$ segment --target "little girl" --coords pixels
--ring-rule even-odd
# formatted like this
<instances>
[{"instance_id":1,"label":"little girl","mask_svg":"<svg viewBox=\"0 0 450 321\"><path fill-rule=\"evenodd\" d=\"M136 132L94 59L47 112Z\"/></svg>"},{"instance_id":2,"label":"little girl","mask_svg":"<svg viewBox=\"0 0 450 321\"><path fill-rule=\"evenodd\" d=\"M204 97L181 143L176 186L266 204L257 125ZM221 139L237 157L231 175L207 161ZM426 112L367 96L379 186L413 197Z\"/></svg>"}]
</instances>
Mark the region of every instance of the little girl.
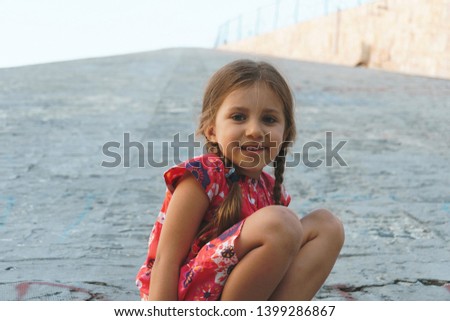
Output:
<instances>
[{"instance_id":1,"label":"little girl","mask_svg":"<svg viewBox=\"0 0 450 321\"><path fill-rule=\"evenodd\" d=\"M286 82L276 69L268 63L238 60L223 67L212 76L204 94L203 107L198 132L206 138L207 154L189 160L168 170L164 175L167 188L165 199L150 236L147 260L138 272L137 283L143 300L310 300L324 283L336 260L344 241L344 232L341 222L327 210L316 210L301 219L287 207L291 199L282 185L285 166L285 155L296 134L293 111L293 97ZM262 169L268 165L274 166L274 178Z\"/></svg>"}]
</instances>

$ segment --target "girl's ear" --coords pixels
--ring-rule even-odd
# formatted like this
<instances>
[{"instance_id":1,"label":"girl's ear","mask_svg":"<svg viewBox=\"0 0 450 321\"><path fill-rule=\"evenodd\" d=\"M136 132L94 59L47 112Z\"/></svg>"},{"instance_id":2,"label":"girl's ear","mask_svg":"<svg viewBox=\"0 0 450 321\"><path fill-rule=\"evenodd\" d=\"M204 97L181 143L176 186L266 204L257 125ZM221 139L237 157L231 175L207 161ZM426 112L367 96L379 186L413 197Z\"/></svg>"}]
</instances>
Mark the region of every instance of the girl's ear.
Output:
<instances>
[{"instance_id":1,"label":"girl's ear","mask_svg":"<svg viewBox=\"0 0 450 321\"><path fill-rule=\"evenodd\" d=\"M211 126L208 126L205 132L205 135L208 141L212 142L217 143L216 135L215 133L215 129L214 125L209 125Z\"/></svg>"}]
</instances>

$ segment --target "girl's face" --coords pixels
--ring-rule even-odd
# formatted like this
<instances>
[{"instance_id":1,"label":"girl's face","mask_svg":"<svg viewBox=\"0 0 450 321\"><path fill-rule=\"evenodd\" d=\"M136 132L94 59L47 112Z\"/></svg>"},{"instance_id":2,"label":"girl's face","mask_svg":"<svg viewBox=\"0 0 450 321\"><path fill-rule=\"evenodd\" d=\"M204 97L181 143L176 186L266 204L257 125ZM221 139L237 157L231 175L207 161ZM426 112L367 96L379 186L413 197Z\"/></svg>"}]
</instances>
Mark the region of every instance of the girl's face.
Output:
<instances>
[{"instance_id":1,"label":"girl's face","mask_svg":"<svg viewBox=\"0 0 450 321\"><path fill-rule=\"evenodd\" d=\"M274 92L264 83L257 83L249 87L235 90L226 97L219 109L214 123L207 128L206 136L210 141L218 143L223 155L235 165L240 173L253 178L258 178L264 167L272 162L278 154L284 140L285 122L282 102Z\"/></svg>"}]
</instances>

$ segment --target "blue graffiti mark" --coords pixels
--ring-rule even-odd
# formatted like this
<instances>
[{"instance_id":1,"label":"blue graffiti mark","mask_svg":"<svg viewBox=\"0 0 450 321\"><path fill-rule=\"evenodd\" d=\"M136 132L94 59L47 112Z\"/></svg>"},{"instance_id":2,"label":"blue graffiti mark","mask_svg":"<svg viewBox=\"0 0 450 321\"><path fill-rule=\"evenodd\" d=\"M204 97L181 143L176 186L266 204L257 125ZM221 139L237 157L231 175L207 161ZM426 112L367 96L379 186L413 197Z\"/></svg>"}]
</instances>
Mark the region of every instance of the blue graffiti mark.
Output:
<instances>
[{"instance_id":1,"label":"blue graffiti mark","mask_svg":"<svg viewBox=\"0 0 450 321\"><path fill-rule=\"evenodd\" d=\"M450 214L450 203L445 203L442 205L442 209L445 213L446 212Z\"/></svg>"},{"instance_id":2,"label":"blue graffiti mark","mask_svg":"<svg viewBox=\"0 0 450 321\"><path fill-rule=\"evenodd\" d=\"M90 193L85 196L84 201L85 204L84 208L77 217L74 222L67 226L61 236L61 241L65 240L69 232L79 225L84 220L88 213L92 210L95 197L93 194Z\"/></svg>"},{"instance_id":3,"label":"blue graffiti mark","mask_svg":"<svg viewBox=\"0 0 450 321\"><path fill-rule=\"evenodd\" d=\"M336 200L342 199L346 199L350 198L350 195L346 194L331 194L333 195L329 195L329 198Z\"/></svg>"},{"instance_id":4,"label":"blue graffiti mark","mask_svg":"<svg viewBox=\"0 0 450 321\"><path fill-rule=\"evenodd\" d=\"M8 219L11 214L13 209L15 205L15 198L12 196L1 196L0 194L0 202L3 198L5 201L5 205L3 210L0 216L0 228L4 227L5 226Z\"/></svg>"},{"instance_id":5,"label":"blue graffiti mark","mask_svg":"<svg viewBox=\"0 0 450 321\"><path fill-rule=\"evenodd\" d=\"M372 195L366 195L363 194L359 195L354 195L352 199L353 200L358 201L362 201L371 200L373 198Z\"/></svg>"},{"instance_id":6,"label":"blue graffiti mark","mask_svg":"<svg viewBox=\"0 0 450 321\"><path fill-rule=\"evenodd\" d=\"M333 200L337 200L356 201L365 201L373 199L373 197L372 195L364 194L355 194L357 195L349 194L336 194L332 195L329 195L325 197Z\"/></svg>"}]
</instances>

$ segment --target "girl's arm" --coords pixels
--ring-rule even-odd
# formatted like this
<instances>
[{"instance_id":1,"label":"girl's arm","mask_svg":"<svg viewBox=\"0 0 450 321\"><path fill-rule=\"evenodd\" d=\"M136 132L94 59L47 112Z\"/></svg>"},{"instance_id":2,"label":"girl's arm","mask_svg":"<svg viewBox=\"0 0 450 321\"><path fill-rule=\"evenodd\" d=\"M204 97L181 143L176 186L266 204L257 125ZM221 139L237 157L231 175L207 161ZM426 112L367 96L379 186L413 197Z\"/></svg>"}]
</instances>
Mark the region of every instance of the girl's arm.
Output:
<instances>
[{"instance_id":1,"label":"girl's arm","mask_svg":"<svg viewBox=\"0 0 450 321\"><path fill-rule=\"evenodd\" d=\"M161 233L156 256L151 275L149 298L151 300L160 300L173 301L177 300L179 273L180 267L185 259L209 204L209 199L199 184L190 172L186 173L177 185L173 194L167 210L166 217Z\"/></svg>"}]
</instances>

